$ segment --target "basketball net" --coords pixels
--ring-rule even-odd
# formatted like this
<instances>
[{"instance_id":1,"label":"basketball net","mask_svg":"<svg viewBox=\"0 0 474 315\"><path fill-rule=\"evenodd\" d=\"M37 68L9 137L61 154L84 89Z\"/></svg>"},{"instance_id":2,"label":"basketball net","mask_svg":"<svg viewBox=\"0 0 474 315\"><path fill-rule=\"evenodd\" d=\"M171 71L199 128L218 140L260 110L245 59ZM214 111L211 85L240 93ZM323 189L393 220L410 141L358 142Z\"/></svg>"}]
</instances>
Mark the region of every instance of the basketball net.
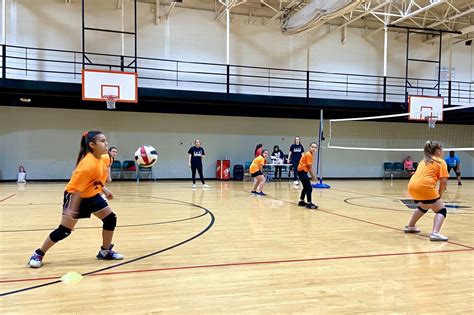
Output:
<instances>
[{"instance_id":1,"label":"basketball net","mask_svg":"<svg viewBox=\"0 0 474 315\"><path fill-rule=\"evenodd\" d=\"M437 119L437 116L426 116L426 119L428 122L429 129L431 129L435 128L436 123Z\"/></svg>"},{"instance_id":2,"label":"basketball net","mask_svg":"<svg viewBox=\"0 0 474 315\"><path fill-rule=\"evenodd\" d=\"M104 95L105 100L107 104L107 109L113 110L114 108L115 110L115 104L118 98L118 96L116 95Z\"/></svg>"}]
</instances>

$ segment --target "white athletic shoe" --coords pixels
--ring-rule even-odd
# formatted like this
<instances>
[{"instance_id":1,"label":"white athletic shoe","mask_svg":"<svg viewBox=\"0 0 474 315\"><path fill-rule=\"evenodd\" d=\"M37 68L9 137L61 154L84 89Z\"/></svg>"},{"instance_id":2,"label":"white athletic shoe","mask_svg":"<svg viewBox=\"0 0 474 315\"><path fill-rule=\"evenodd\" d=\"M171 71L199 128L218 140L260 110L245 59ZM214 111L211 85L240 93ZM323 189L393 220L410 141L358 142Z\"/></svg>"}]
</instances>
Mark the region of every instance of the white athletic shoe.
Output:
<instances>
[{"instance_id":1,"label":"white athletic shoe","mask_svg":"<svg viewBox=\"0 0 474 315\"><path fill-rule=\"evenodd\" d=\"M210 186L206 184L203 184L203 188L210 188Z\"/></svg>"},{"instance_id":2,"label":"white athletic shoe","mask_svg":"<svg viewBox=\"0 0 474 315\"><path fill-rule=\"evenodd\" d=\"M125 257L124 256L112 250L112 249L114 245L112 244L111 244L108 249L105 250L101 247L96 257L97 259L102 260L121 260Z\"/></svg>"},{"instance_id":3,"label":"white athletic shoe","mask_svg":"<svg viewBox=\"0 0 474 315\"><path fill-rule=\"evenodd\" d=\"M433 241L448 241L448 237L443 235L439 233L434 233L434 232L430 234L430 240Z\"/></svg>"},{"instance_id":4,"label":"white athletic shoe","mask_svg":"<svg viewBox=\"0 0 474 315\"><path fill-rule=\"evenodd\" d=\"M196 184L194 184L193 183L192 188L196 188Z\"/></svg>"},{"instance_id":5,"label":"white athletic shoe","mask_svg":"<svg viewBox=\"0 0 474 315\"><path fill-rule=\"evenodd\" d=\"M44 256L37 254L36 251L35 251L32 256L31 256L29 261L28 264L31 268L39 268L41 267L43 263L42 262Z\"/></svg>"},{"instance_id":6,"label":"white athletic shoe","mask_svg":"<svg viewBox=\"0 0 474 315\"><path fill-rule=\"evenodd\" d=\"M298 182L297 180L292 183L295 185L299 185L299 180Z\"/></svg>"},{"instance_id":7,"label":"white athletic shoe","mask_svg":"<svg viewBox=\"0 0 474 315\"><path fill-rule=\"evenodd\" d=\"M411 227L407 225L406 225L403 230L405 234L406 233L419 233L420 231L420 229L419 228L415 226L411 226Z\"/></svg>"}]
</instances>

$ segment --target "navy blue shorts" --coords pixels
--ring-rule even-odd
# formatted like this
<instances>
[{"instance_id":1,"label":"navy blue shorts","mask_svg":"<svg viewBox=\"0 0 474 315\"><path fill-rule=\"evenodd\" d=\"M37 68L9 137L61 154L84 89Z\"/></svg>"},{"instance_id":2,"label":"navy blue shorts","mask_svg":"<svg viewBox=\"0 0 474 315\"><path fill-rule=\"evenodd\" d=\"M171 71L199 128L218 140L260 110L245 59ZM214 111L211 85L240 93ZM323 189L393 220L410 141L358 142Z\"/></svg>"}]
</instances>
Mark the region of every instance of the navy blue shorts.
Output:
<instances>
[{"instance_id":1,"label":"navy blue shorts","mask_svg":"<svg viewBox=\"0 0 474 315\"><path fill-rule=\"evenodd\" d=\"M80 202L79 210L79 214L74 218L77 219L86 218L90 218L92 213L99 211L107 207L108 205L107 201L99 194L95 194L97 195L87 198L82 198ZM63 207L63 215L65 210L69 205L69 204L72 193L66 191L64 192Z\"/></svg>"},{"instance_id":2,"label":"navy blue shorts","mask_svg":"<svg viewBox=\"0 0 474 315\"><path fill-rule=\"evenodd\" d=\"M432 204L433 204L441 198L435 198L437 199L427 200L414 200L415 203Z\"/></svg>"},{"instance_id":3,"label":"navy blue shorts","mask_svg":"<svg viewBox=\"0 0 474 315\"><path fill-rule=\"evenodd\" d=\"M260 171L258 171L254 173L251 173L251 177L254 177L252 178L259 176L259 175L263 175L264 174Z\"/></svg>"},{"instance_id":4,"label":"navy blue shorts","mask_svg":"<svg viewBox=\"0 0 474 315\"><path fill-rule=\"evenodd\" d=\"M453 168L455 172L457 175L460 175L459 166L457 165L453 167L449 166L447 166L448 173L449 175L449 173Z\"/></svg>"}]
</instances>

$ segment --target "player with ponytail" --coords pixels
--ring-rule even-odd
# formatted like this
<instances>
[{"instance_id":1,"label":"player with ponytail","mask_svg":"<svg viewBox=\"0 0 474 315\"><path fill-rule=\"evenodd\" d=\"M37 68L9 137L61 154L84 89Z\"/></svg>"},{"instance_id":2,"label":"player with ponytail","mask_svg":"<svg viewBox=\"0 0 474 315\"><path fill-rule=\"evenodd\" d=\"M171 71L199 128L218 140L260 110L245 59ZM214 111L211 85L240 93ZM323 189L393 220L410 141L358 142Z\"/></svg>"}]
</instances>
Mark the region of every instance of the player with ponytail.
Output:
<instances>
[{"instance_id":1,"label":"player with ponytail","mask_svg":"<svg viewBox=\"0 0 474 315\"><path fill-rule=\"evenodd\" d=\"M442 225L447 215L447 211L441 199L442 195L445 190L449 176L446 164L443 158L443 149L440 143L433 141L426 141L424 148L424 158L419 164L414 175L411 178L408 185L408 192L413 197L414 201L417 205L409 222L404 229L404 233L419 233L420 229L416 225L417 221L431 208L435 213L433 228L430 237L430 241L447 241L449 238L439 233ZM440 183L437 189L438 180Z\"/></svg>"},{"instance_id":2,"label":"player with ponytail","mask_svg":"<svg viewBox=\"0 0 474 315\"><path fill-rule=\"evenodd\" d=\"M71 233L80 218L88 218L93 214L98 218L103 221L102 240L102 245L97 255L97 259L111 260L123 259L123 256L112 250L113 245L112 240L117 221L116 216L105 199L112 199L113 195L105 186L108 175L108 168L110 164L110 156L107 154L108 144L106 136L100 131L90 131L83 133L80 144L80 149L76 163L76 167L69 182L66 187L64 194L62 216L60 225L53 231L48 236L41 247L36 250L31 257L28 264L33 268L37 268L41 267L43 258L47 251L58 242L68 237ZM102 192L106 198L101 197Z\"/></svg>"}]
</instances>

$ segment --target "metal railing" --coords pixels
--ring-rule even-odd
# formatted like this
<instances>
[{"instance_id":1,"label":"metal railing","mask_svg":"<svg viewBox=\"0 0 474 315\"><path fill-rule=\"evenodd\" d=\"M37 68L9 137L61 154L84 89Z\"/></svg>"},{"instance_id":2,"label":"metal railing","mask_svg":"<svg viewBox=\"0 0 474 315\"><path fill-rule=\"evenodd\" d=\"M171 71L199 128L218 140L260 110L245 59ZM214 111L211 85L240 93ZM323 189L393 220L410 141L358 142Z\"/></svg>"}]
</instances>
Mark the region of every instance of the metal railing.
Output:
<instances>
[{"instance_id":1,"label":"metal railing","mask_svg":"<svg viewBox=\"0 0 474 315\"><path fill-rule=\"evenodd\" d=\"M309 98L321 98L405 103L405 83L408 82L408 95L438 96L437 80L416 78L388 77L383 76L296 70L210 63L181 61L147 57L137 57L137 67L139 82L139 87L212 92ZM37 48L11 45L1 45L1 78L57 82L68 82L81 83L82 52L66 50ZM444 98L445 104L452 105L474 104L474 88L472 82L447 81L440 83L440 93ZM133 71L135 66L130 66L135 57L100 53L86 53L90 64L86 64L86 68L91 67L98 69L126 71Z\"/></svg>"}]
</instances>

